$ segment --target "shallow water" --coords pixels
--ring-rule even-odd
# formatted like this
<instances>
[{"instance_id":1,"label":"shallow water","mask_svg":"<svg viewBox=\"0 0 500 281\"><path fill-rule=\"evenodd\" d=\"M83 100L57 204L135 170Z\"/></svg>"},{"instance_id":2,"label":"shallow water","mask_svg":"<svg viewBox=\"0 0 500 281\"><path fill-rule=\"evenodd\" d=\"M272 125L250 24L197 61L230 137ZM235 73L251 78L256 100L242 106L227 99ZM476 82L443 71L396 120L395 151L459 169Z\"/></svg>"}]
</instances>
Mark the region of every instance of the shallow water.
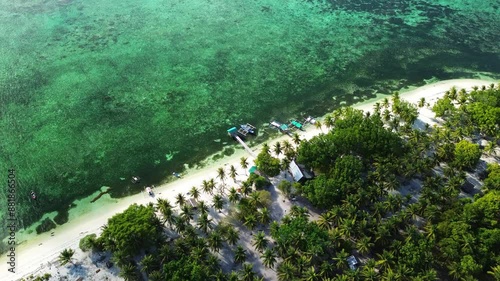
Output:
<instances>
[{"instance_id":1,"label":"shallow water","mask_svg":"<svg viewBox=\"0 0 500 281\"><path fill-rule=\"evenodd\" d=\"M45 0L17 1L0 0L0 163L2 172L12 167L18 171L18 212L24 226L44 213L67 206L74 199L91 194L104 185L113 187L113 195L125 195L138 191L128 180L132 175L141 175L144 184L157 182L183 167L183 163L193 163L222 148L227 138L225 129L243 122L259 125L274 118L281 121L304 114L321 114L339 105L373 97L375 91L387 93L402 86L423 84L426 79L474 77L482 73L495 77L500 73L500 10L498 1L446 0L395 1L391 0L280 1L272 0L153 0L149 1ZM38 203L29 202L29 190L35 190L39 196ZM5 192L2 188L0 201L5 202Z\"/></svg>"}]
</instances>

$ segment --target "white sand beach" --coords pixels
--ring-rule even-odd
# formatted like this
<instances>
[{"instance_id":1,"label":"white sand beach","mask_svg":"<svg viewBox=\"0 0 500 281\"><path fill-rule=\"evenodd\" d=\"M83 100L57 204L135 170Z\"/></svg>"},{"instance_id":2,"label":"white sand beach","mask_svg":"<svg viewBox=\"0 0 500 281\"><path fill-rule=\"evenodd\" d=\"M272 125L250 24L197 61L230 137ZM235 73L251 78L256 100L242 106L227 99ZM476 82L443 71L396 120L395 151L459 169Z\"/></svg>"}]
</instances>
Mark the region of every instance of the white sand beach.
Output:
<instances>
[{"instance_id":1,"label":"white sand beach","mask_svg":"<svg viewBox=\"0 0 500 281\"><path fill-rule=\"evenodd\" d=\"M16 274L7 271L7 259L5 255L0 256L0 280L17 280L32 274L36 275L47 272L54 272L58 257L61 251L66 248L76 249L75 260L84 258L79 249L78 245L81 238L90 233L100 233L100 227L107 223L108 218L126 209L132 203L142 204L153 203L157 200L142 193L121 199L110 199L107 194L97 201L98 207L76 217L70 212L70 221L51 231L53 235L49 232L37 236L33 235L25 242L16 247ZM175 202L175 196L179 193L187 194L192 186L201 187L202 181L217 177L217 167L226 167L226 171L231 164L238 168L238 173L242 180L246 173L239 165L241 156L248 157L251 167L253 158L244 150L239 148L233 155L219 160L201 169L193 169L186 172L182 178L155 188L156 198L166 198L171 202ZM443 81L410 90L400 90L401 98L410 102L417 103L422 97L431 104L453 86L459 89L463 88L470 90L474 86L490 85L499 81L492 81L469 79L456 79ZM101 272L96 273L95 267L88 269L87 275L96 277L86 277L85 280L104 280L105 276L110 280L122 280L114 275ZM301 132L302 138L309 139L323 131L311 125L307 125L305 132ZM429 123L433 118L433 113L427 108L421 108L419 121ZM375 104L381 97L352 106L370 112ZM256 264L255 271L263 274L266 280L276 275L265 271ZM271 147L277 141L282 141L290 138L285 135L267 142ZM291 205L288 201L279 203L283 209L289 209ZM260 146L251 148L256 152L260 151ZM232 179L228 179L227 183L232 183ZM66 274L61 270L60 275ZM84 263L88 265L90 261Z\"/></svg>"}]
</instances>

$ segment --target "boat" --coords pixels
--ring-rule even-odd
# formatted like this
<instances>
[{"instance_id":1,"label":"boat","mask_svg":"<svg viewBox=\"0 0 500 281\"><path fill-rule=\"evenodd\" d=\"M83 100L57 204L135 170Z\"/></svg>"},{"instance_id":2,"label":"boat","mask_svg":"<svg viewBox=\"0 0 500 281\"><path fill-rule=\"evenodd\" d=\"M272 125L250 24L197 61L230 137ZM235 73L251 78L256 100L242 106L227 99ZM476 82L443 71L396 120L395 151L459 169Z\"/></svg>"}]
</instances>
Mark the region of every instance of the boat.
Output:
<instances>
[{"instance_id":1,"label":"boat","mask_svg":"<svg viewBox=\"0 0 500 281\"><path fill-rule=\"evenodd\" d=\"M133 176L131 180L131 182L135 184L140 182L141 178L140 180L140 177L137 176Z\"/></svg>"},{"instance_id":2,"label":"boat","mask_svg":"<svg viewBox=\"0 0 500 281\"><path fill-rule=\"evenodd\" d=\"M309 123L314 125L316 122L316 121L313 117L309 116L305 119L306 124L307 123Z\"/></svg>"},{"instance_id":3,"label":"boat","mask_svg":"<svg viewBox=\"0 0 500 281\"><path fill-rule=\"evenodd\" d=\"M280 128L282 124L276 121L273 121L269 124L272 126L279 129Z\"/></svg>"},{"instance_id":4,"label":"boat","mask_svg":"<svg viewBox=\"0 0 500 281\"><path fill-rule=\"evenodd\" d=\"M295 120L291 120L291 125L295 126L297 129L301 130L303 129L303 125L299 122Z\"/></svg>"},{"instance_id":5,"label":"boat","mask_svg":"<svg viewBox=\"0 0 500 281\"><path fill-rule=\"evenodd\" d=\"M250 124L248 123L246 124L244 124L240 125L240 128L245 131L251 134L255 134L255 130L256 128Z\"/></svg>"}]
</instances>

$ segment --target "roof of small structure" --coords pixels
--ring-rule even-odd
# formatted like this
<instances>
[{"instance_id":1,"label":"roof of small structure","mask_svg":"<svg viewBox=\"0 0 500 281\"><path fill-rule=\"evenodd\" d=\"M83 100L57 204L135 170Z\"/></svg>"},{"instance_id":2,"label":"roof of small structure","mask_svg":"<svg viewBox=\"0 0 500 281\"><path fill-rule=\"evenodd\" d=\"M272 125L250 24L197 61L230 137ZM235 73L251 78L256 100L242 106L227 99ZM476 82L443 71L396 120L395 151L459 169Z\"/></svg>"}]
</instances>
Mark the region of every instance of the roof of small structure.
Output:
<instances>
[{"instance_id":1,"label":"roof of small structure","mask_svg":"<svg viewBox=\"0 0 500 281\"><path fill-rule=\"evenodd\" d=\"M354 270L356 267L356 266L358 263L357 259L355 258L356 257L352 255L348 257L347 260L349 267Z\"/></svg>"},{"instance_id":2,"label":"roof of small structure","mask_svg":"<svg viewBox=\"0 0 500 281\"><path fill-rule=\"evenodd\" d=\"M257 171L257 167L256 166L252 166L249 170L250 175L251 174L256 172Z\"/></svg>"},{"instance_id":3,"label":"roof of small structure","mask_svg":"<svg viewBox=\"0 0 500 281\"><path fill-rule=\"evenodd\" d=\"M313 176L303 165L299 164L296 163L294 159L290 164L289 167L290 172L291 172L293 177L295 181L299 181L303 179L309 179L313 178Z\"/></svg>"},{"instance_id":4,"label":"roof of small structure","mask_svg":"<svg viewBox=\"0 0 500 281\"><path fill-rule=\"evenodd\" d=\"M280 127L281 130L288 130L288 126L286 124L282 124Z\"/></svg>"},{"instance_id":5,"label":"roof of small structure","mask_svg":"<svg viewBox=\"0 0 500 281\"><path fill-rule=\"evenodd\" d=\"M301 170L295 162L296 161L292 161L289 166L289 169L291 173L294 180L295 181L300 181L304 176L304 175Z\"/></svg>"}]
</instances>

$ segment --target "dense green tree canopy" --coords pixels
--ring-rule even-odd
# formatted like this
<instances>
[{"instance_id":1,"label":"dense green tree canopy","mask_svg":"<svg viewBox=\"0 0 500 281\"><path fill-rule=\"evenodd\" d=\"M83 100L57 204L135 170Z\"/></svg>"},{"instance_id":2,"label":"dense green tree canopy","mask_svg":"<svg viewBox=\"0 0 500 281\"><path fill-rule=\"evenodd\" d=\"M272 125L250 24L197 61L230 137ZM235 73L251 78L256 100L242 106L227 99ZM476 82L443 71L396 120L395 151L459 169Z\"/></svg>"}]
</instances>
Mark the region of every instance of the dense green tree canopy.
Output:
<instances>
[{"instance_id":1,"label":"dense green tree canopy","mask_svg":"<svg viewBox=\"0 0 500 281\"><path fill-rule=\"evenodd\" d=\"M272 157L268 150L264 149L258 154L258 155L256 159L255 158L255 163L259 171L260 171L267 175L272 177L277 175L280 173L281 169L281 163L279 159L277 158Z\"/></svg>"},{"instance_id":2,"label":"dense green tree canopy","mask_svg":"<svg viewBox=\"0 0 500 281\"><path fill-rule=\"evenodd\" d=\"M341 202L348 195L357 192L357 189L361 187L363 183L361 176L361 172L363 171L363 165L360 159L353 156L347 155L346 156L337 158L333 166L327 175L320 175L315 179L306 183L303 188L303 191L312 203L322 208L329 208Z\"/></svg>"},{"instance_id":3,"label":"dense green tree canopy","mask_svg":"<svg viewBox=\"0 0 500 281\"><path fill-rule=\"evenodd\" d=\"M400 155L402 152L402 142L398 135L384 128L384 124L379 115L372 115L369 117L365 117L362 111L353 109L349 107L341 110L334 122L334 129L326 134L315 137L308 141L303 141L298 150L298 161L307 165L316 170L327 172L339 156L348 155L358 156L365 160L373 159L381 156L385 157L389 155Z\"/></svg>"},{"instance_id":4,"label":"dense green tree canopy","mask_svg":"<svg viewBox=\"0 0 500 281\"><path fill-rule=\"evenodd\" d=\"M134 255L138 254L140 249L145 249L153 246L160 236L161 232L161 223L155 214L153 206L149 205L148 206L133 204L122 213L116 215L109 219L106 227L100 237L105 247L105 249L120 252L124 255Z\"/></svg>"},{"instance_id":5,"label":"dense green tree canopy","mask_svg":"<svg viewBox=\"0 0 500 281\"><path fill-rule=\"evenodd\" d=\"M482 153L477 144L473 144L466 140L462 140L455 145L454 158L454 166L460 168L471 169L476 166L479 160Z\"/></svg>"},{"instance_id":6,"label":"dense green tree canopy","mask_svg":"<svg viewBox=\"0 0 500 281\"><path fill-rule=\"evenodd\" d=\"M488 166L487 170L488 174L485 180L484 181L484 187L490 190L494 189L499 190L500 190L500 165L496 163L491 163L493 164L488 164Z\"/></svg>"}]
</instances>

